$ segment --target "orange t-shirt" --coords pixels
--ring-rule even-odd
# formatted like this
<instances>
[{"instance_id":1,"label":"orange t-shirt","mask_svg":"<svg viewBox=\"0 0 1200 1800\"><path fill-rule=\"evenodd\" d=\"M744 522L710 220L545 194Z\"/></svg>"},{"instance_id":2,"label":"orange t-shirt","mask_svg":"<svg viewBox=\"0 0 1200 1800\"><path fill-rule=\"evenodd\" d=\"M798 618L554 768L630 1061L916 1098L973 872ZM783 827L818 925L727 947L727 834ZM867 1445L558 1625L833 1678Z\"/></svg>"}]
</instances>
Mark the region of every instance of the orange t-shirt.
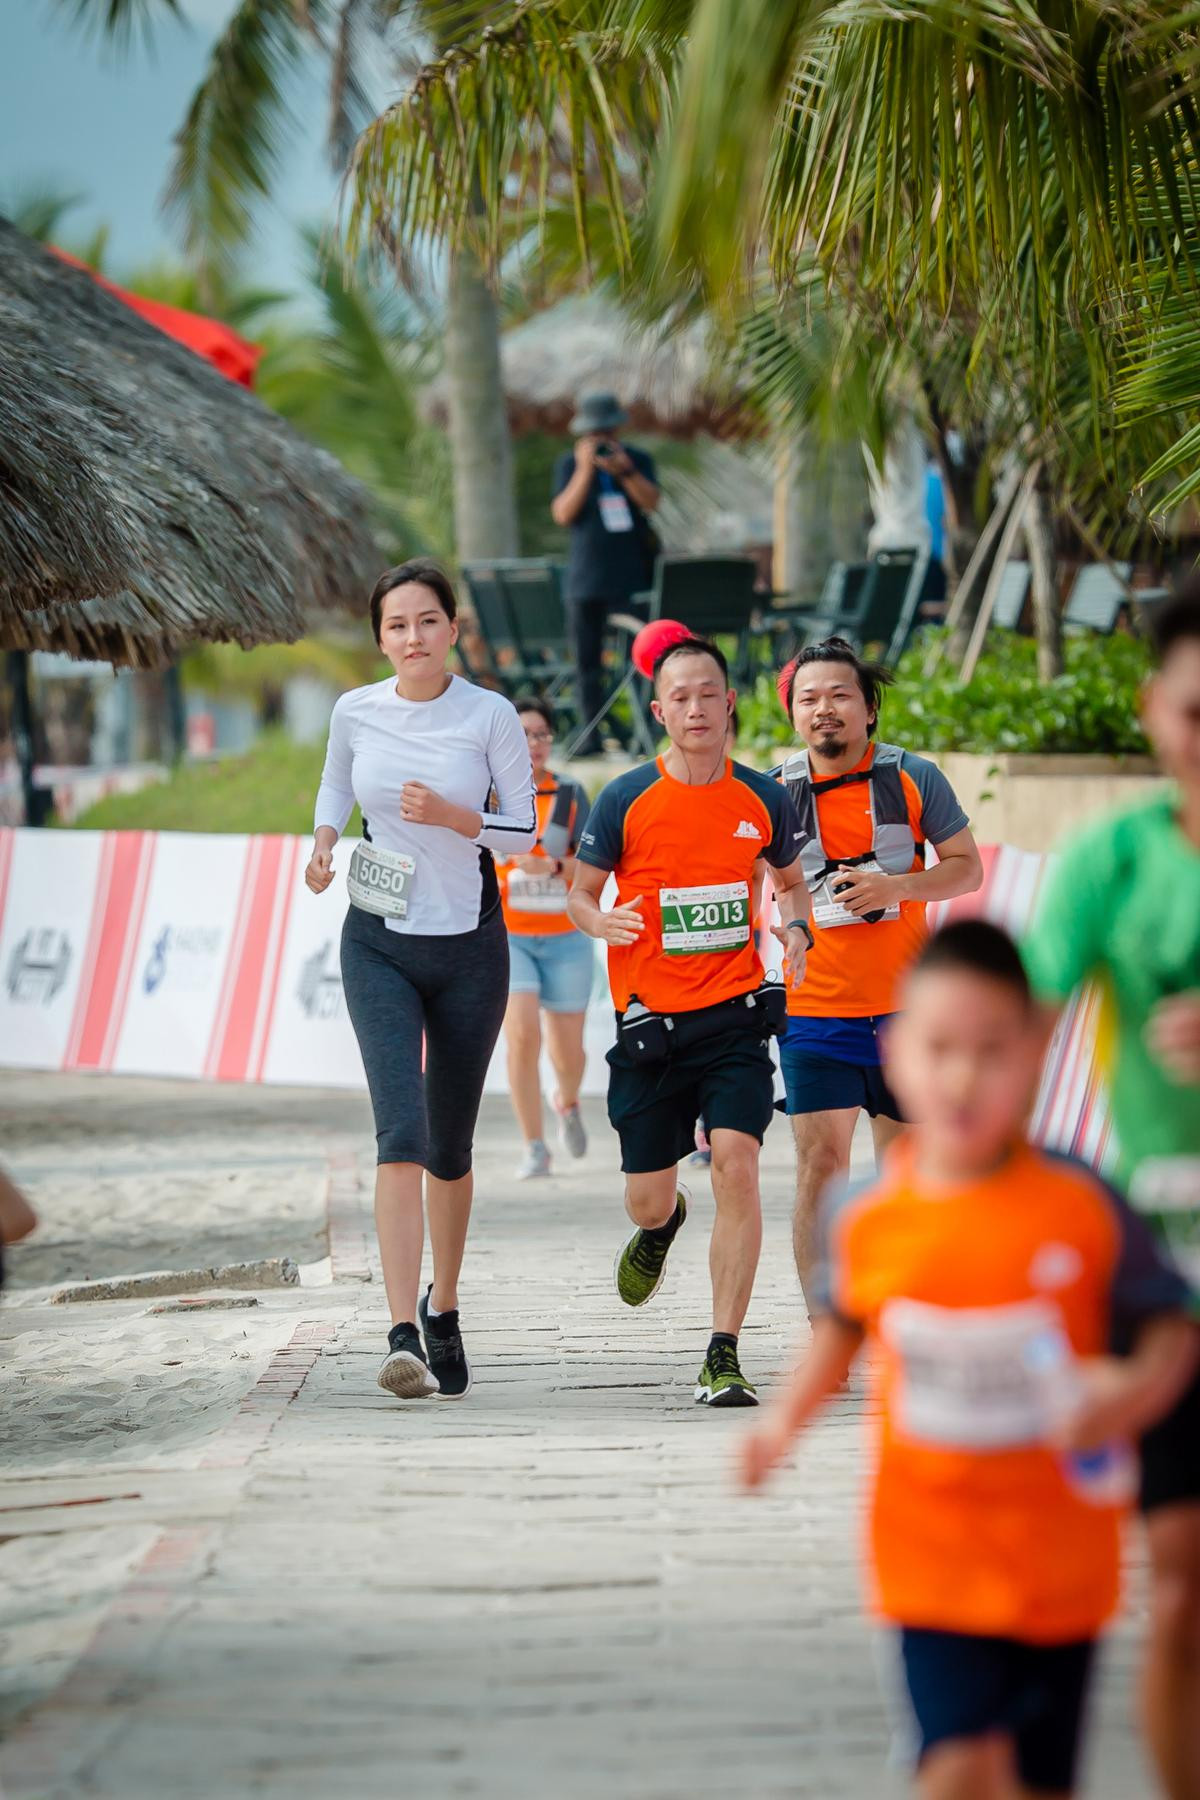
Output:
<instances>
[{"instance_id":1,"label":"orange t-shirt","mask_svg":"<svg viewBox=\"0 0 1200 1800\"><path fill-rule=\"evenodd\" d=\"M1160 1261L1146 1226L1094 1172L1067 1158L1021 1144L999 1171L960 1191L929 1191L915 1175L916 1138L895 1144L876 1183L825 1201L827 1257L821 1303L866 1330L882 1354L872 1369L881 1406L870 1529L877 1610L901 1624L1054 1644L1094 1635L1118 1599L1118 1509L1088 1501L1069 1483L1063 1459L1040 1441L1045 1418L1031 1374L1031 1334L1062 1331L1076 1355L1095 1355L1109 1348L1115 1318L1125 1332L1153 1314L1181 1310L1189 1290L1179 1274Z\"/></svg>"},{"instance_id":2,"label":"orange t-shirt","mask_svg":"<svg viewBox=\"0 0 1200 1800\"><path fill-rule=\"evenodd\" d=\"M927 935L925 903L918 901L900 902L898 919L822 928L813 921L814 947L808 952L805 977L799 987L789 990L788 1011L797 1017L858 1018L885 1015L898 1009L897 993L902 976L919 953ZM917 847L911 869L925 868L924 843L940 844L969 824L946 778L930 761L905 751L900 762L900 780L906 797L909 822ZM837 778L815 776L813 788L821 839L828 859L837 861L864 855L873 847L868 783L836 786L822 796L822 786ZM851 773L870 768L877 747L873 744Z\"/></svg>"},{"instance_id":3,"label":"orange t-shirt","mask_svg":"<svg viewBox=\"0 0 1200 1800\"><path fill-rule=\"evenodd\" d=\"M542 840L560 791L571 790L572 800L569 833L569 853L574 854L589 809L586 793L578 784L545 771L539 779L536 790L537 843L529 854L544 859L548 865L544 876L530 877L520 870L513 859L495 859L504 921L509 932L518 935L563 935L575 929L566 913L568 883L564 877L554 875L550 859L542 846ZM523 897L529 902L525 907L518 903Z\"/></svg>"},{"instance_id":4,"label":"orange t-shirt","mask_svg":"<svg viewBox=\"0 0 1200 1800\"><path fill-rule=\"evenodd\" d=\"M619 905L641 896L646 929L633 945L608 947L609 980L616 1009L623 1012L632 994L653 1011L676 1012L697 1010L753 991L763 979L763 967L754 943L752 908L754 863L761 856L774 868L789 868L799 853L800 829L793 802L775 779L727 760L723 776L716 782L693 786L671 777L661 758L619 776L600 793L580 840L579 861L616 874Z\"/></svg>"}]
</instances>

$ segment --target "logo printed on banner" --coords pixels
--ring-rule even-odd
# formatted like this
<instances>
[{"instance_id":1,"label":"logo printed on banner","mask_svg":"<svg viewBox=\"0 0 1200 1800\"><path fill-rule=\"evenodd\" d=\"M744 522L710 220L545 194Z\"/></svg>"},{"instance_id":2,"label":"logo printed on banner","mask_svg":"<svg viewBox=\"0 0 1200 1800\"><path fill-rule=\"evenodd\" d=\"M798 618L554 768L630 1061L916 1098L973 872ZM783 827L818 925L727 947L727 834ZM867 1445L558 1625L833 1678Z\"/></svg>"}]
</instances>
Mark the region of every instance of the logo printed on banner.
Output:
<instances>
[{"instance_id":1,"label":"logo printed on banner","mask_svg":"<svg viewBox=\"0 0 1200 1800\"><path fill-rule=\"evenodd\" d=\"M67 932L54 928L30 928L18 942L10 956L6 976L7 991L14 1003L47 1005L64 985L71 964L72 946Z\"/></svg>"},{"instance_id":2,"label":"logo printed on banner","mask_svg":"<svg viewBox=\"0 0 1200 1800\"><path fill-rule=\"evenodd\" d=\"M296 991L299 1003L306 1016L311 1019L332 1019L340 1014L343 1003L343 992L340 972L336 963L329 967L333 945L332 940L327 940L318 951L303 962Z\"/></svg>"},{"instance_id":3,"label":"logo printed on banner","mask_svg":"<svg viewBox=\"0 0 1200 1800\"><path fill-rule=\"evenodd\" d=\"M215 961L222 949L222 934L219 929L194 927L181 929L166 924L153 943L143 971L142 984L145 994L154 994L169 976L171 986L186 991L202 991L213 978Z\"/></svg>"}]
</instances>

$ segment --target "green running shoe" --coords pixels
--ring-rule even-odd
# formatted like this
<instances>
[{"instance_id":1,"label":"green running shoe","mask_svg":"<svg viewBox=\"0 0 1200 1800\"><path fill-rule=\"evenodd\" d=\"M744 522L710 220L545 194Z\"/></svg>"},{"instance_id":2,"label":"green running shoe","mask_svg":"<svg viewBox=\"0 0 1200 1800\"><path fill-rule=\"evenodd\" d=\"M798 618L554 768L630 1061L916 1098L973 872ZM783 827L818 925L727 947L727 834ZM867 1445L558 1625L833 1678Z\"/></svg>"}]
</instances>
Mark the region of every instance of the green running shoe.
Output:
<instances>
[{"instance_id":1,"label":"green running shoe","mask_svg":"<svg viewBox=\"0 0 1200 1800\"><path fill-rule=\"evenodd\" d=\"M756 1406L758 1402L756 1389L740 1371L736 1346L722 1343L710 1346L700 1373L694 1395L695 1401L715 1407L733 1407Z\"/></svg>"},{"instance_id":2,"label":"green running shoe","mask_svg":"<svg viewBox=\"0 0 1200 1800\"><path fill-rule=\"evenodd\" d=\"M658 1292L664 1278L666 1258L675 1236L686 1217L689 1195L681 1185L677 1190L676 1213L668 1225L653 1232L638 1228L619 1252L614 1267L614 1279L618 1295L625 1304L634 1307L645 1305Z\"/></svg>"}]
</instances>

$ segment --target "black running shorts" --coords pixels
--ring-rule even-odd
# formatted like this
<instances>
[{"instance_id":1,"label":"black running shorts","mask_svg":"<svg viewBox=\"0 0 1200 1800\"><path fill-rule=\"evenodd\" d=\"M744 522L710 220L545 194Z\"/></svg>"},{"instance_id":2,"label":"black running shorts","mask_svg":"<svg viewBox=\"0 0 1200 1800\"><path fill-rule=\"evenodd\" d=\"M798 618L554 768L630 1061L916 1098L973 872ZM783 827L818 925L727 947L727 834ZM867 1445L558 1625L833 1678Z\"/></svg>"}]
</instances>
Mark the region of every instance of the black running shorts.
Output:
<instances>
[{"instance_id":1,"label":"black running shorts","mask_svg":"<svg viewBox=\"0 0 1200 1800\"><path fill-rule=\"evenodd\" d=\"M921 1758L941 1743L1003 1732L1013 1739L1019 1775L1024 1789L1060 1793L1072 1792L1083 1715L1095 1647L1091 1640L1054 1645L1038 1645L1003 1637L977 1636L937 1629L903 1627L901 1641L905 1677L920 1733Z\"/></svg>"},{"instance_id":2,"label":"black running shorts","mask_svg":"<svg viewBox=\"0 0 1200 1800\"><path fill-rule=\"evenodd\" d=\"M773 1114L774 1068L766 1040L743 1028L708 1038L658 1064L633 1064L618 1043L607 1054L609 1069L608 1116L620 1139L624 1173L648 1173L671 1167L694 1148L695 1126L702 1113L708 1133L728 1128L754 1136L760 1144Z\"/></svg>"},{"instance_id":3,"label":"black running shorts","mask_svg":"<svg viewBox=\"0 0 1200 1800\"><path fill-rule=\"evenodd\" d=\"M1146 1433L1140 1444L1141 1470L1140 1499L1141 1511L1148 1513L1168 1505L1200 1504L1200 1378L1198 1374L1172 1411Z\"/></svg>"}]
</instances>

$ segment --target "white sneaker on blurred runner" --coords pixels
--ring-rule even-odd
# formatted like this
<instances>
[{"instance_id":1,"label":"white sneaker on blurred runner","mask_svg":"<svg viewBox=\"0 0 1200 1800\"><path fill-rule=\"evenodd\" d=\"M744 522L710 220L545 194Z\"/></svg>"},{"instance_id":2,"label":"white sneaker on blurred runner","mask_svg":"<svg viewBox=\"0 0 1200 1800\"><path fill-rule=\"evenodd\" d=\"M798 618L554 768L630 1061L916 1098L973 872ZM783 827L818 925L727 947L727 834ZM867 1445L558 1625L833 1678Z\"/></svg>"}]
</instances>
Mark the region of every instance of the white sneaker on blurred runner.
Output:
<instances>
[{"instance_id":1,"label":"white sneaker on blurred runner","mask_svg":"<svg viewBox=\"0 0 1200 1800\"><path fill-rule=\"evenodd\" d=\"M562 1106L556 1101L559 1123L559 1142L572 1158L579 1159L586 1155L588 1140L578 1101L569 1106Z\"/></svg>"},{"instance_id":2,"label":"white sneaker on blurred runner","mask_svg":"<svg viewBox=\"0 0 1200 1800\"><path fill-rule=\"evenodd\" d=\"M524 1180L548 1176L551 1172L551 1156L548 1148L544 1141L536 1140L527 1146L525 1158L515 1171L515 1179Z\"/></svg>"}]
</instances>

